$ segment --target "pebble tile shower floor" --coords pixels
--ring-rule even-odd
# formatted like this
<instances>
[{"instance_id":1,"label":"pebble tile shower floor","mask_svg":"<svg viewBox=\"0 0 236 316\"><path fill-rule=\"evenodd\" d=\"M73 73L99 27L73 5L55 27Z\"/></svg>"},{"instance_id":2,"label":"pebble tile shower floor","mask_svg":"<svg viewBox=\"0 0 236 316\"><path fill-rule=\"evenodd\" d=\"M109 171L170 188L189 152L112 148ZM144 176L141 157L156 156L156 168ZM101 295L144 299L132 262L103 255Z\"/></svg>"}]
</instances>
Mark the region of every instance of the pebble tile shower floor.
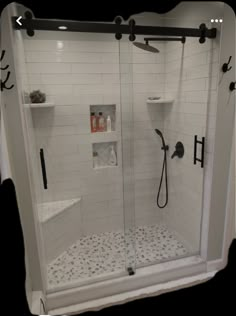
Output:
<instances>
[{"instance_id":1,"label":"pebble tile shower floor","mask_svg":"<svg viewBox=\"0 0 236 316\"><path fill-rule=\"evenodd\" d=\"M109 273L124 271L126 264L126 252L128 255L128 260L132 260L133 256L132 245L128 242L132 237L131 230L126 236L126 243L123 231L109 232L82 237L74 244L48 265L48 284L50 289L56 286L66 285L68 283L78 281L84 281L92 277L105 275ZM136 259L136 265L143 265L154 262L187 255L188 251L184 245L178 240L175 235L171 232L163 225L153 225L151 226L141 226L136 228L135 235Z\"/></svg>"}]
</instances>

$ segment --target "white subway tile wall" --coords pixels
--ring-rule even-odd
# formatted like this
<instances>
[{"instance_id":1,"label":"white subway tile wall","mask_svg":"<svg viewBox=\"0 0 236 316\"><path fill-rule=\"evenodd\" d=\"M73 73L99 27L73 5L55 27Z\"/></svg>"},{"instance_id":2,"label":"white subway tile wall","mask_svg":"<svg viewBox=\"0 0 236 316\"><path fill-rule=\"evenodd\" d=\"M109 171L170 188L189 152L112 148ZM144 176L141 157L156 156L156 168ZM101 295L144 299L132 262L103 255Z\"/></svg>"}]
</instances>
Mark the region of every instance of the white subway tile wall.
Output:
<instances>
[{"instance_id":1,"label":"white subway tile wall","mask_svg":"<svg viewBox=\"0 0 236 316\"><path fill-rule=\"evenodd\" d=\"M33 122L36 135L37 150L44 148L48 179L48 190L42 190L42 202L57 201L81 197L81 217L82 223L78 223L78 237L82 234L87 234L123 229L123 208L122 203L116 203L122 200L122 163L119 152L118 166L114 172L106 169L94 170L92 158L92 145L99 137L99 141L106 141L106 135L91 135L90 124L90 105L115 104L117 113L116 118L116 129L115 140L120 141L120 107L119 44L112 35L102 37L88 35L88 40L84 40L82 33L80 37L71 34L71 40L41 39L36 38L24 40L28 78L31 90L41 89L47 96L48 100L54 101L55 105L54 109L32 109ZM38 37L45 37L43 31Z\"/></svg>"},{"instance_id":2,"label":"white subway tile wall","mask_svg":"<svg viewBox=\"0 0 236 316\"><path fill-rule=\"evenodd\" d=\"M164 116L164 130L167 141L170 146L169 158L173 151L177 141L182 141L185 148L185 153L182 159L175 158L168 160L169 164L168 174L169 180L169 203L166 210L163 214L165 223L175 231L180 233L193 252L199 252L200 246L202 207L209 203L209 196L203 195L204 189L209 190L211 175L211 169L213 157L214 138L215 130L215 120L217 101L217 94L219 66L218 60L219 52L219 44L217 40L206 41L203 45L199 44L198 39L188 38L183 46L176 42L168 42L166 45L166 64L165 91L166 97L173 97L175 100L171 108L165 107ZM194 144L194 135L198 135L199 141L204 136L206 140L205 153L205 162L204 175L199 163L193 166ZM197 156L201 158L201 145L198 146Z\"/></svg>"}]
</instances>

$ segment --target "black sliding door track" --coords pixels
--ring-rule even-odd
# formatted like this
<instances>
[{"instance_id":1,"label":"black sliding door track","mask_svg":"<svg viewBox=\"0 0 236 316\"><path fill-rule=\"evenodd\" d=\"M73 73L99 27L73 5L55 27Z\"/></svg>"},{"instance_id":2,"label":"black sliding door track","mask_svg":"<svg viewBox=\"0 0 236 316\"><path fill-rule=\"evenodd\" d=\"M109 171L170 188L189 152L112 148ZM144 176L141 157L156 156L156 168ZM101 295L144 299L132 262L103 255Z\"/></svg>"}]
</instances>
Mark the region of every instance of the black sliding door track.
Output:
<instances>
[{"instance_id":1,"label":"black sliding door track","mask_svg":"<svg viewBox=\"0 0 236 316\"><path fill-rule=\"evenodd\" d=\"M13 16L12 19L13 27L18 30L25 29L29 36L33 36L35 30L55 31L63 31L59 28L59 27L63 26L67 29L62 30L64 31L75 32L103 33L144 35L176 36L207 38L216 38L216 28L209 29L203 24L200 25L199 29L195 28L166 27L158 26L148 26L136 25L134 20L129 20L133 22L125 25L121 25L121 22L111 23L82 22L76 21L58 20L36 19L33 18L28 15L27 18L22 18L19 22L23 25L19 25L16 20L20 17Z\"/></svg>"}]
</instances>

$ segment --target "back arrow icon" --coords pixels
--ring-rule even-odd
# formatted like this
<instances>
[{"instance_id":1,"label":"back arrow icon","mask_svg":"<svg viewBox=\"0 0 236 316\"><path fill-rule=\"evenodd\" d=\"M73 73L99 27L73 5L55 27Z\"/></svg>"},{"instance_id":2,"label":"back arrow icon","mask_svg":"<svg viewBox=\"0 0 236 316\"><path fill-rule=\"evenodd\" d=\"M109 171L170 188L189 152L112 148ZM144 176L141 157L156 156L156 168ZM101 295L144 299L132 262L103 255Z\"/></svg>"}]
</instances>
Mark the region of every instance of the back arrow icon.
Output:
<instances>
[{"instance_id":1,"label":"back arrow icon","mask_svg":"<svg viewBox=\"0 0 236 316\"><path fill-rule=\"evenodd\" d=\"M22 26L22 23L19 21L23 18L22 17L21 15L20 18L19 16L17 20L16 18L16 22L21 26Z\"/></svg>"}]
</instances>

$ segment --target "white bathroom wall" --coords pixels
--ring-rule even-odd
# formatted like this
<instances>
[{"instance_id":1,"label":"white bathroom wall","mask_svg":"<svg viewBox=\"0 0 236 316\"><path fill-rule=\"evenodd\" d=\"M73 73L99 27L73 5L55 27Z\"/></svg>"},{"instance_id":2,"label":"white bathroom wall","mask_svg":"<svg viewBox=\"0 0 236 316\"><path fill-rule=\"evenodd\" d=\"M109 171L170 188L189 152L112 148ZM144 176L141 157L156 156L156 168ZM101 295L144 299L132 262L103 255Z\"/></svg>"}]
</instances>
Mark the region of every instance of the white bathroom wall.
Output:
<instances>
[{"instance_id":1,"label":"white bathroom wall","mask_svg":"<svg viewBox=\"0 0 236 316\"><path fill-rule=\"evenodd\" d=\"M133 145L134 155L134 179L135 201L135 222L136 226L145 225L152 225L159 224L162 219L162 214L158 208L156 202L164 153L161 149L162 145L161 139L154 130L158 129L163 132L164 125L163 120L163 106L160 104L147 104L148 97L164 97L165 50L165 43L150 41L150 45L157 47L160 51L158 54L145 51L136 47L130 43L132 50L132 63L133 67L132 71L133 85L133 135L134 141ZM131 17L135 19L137 25L152 25L161 26L163 23L161 16L154 13L145 12ZM136 36L135 42L144 42L145 36Z\"/></svg>"},{"instance_id":2,"label":"white bathroom wall","mask_svg":"<svg viewBox=\"0 0 236 316\"><path fill-rule=\"evenodd\" d=\"M198 14L191 8L194 12L194 19L184 13L178 5L175 14L173 12L170 20L166 19L166 26L193 27L199 27L200 23L205 23L209 27L217 27L218 31L218 36L215 40L207 39L204 44L200 44L197 38L186 38L186 42L183 46L180 42L168 42L166 46L166 64L165 93L166 97L173 97L174 101L173 105L165 107L164 118L164 130L170 147L169 158L175 149L175 145L177 141L183 142L185 149L185 153L182 159L177 158L169 159L169 203L164 216L164 220L166 224L179 234L185 241L193 252L198 252L200 249L201 227L202 219L202 208L207 209L209 206L209 197L206 192L210 190L214 141L217 93L218 82L219 78L220 26L209 23L211 17L214 17L214 4L211 11L208 11L209 19L206 18L206 13L202 15L203 8L209 9L209 7L197 5L196 10ZM200 141L202 136L206 138L205 155L205 165L203 170L199 164L193 165L194 143L194 135L198 135ZM200 146L202 145L198 145L197 157L201 157ZM217 14L219 14L219 6L216 5ZM186 9L188 12L188 5Z\"/></svg>"},{"instance_id":3,"label":"white bathroom wall","mask_svg":"<svg viewBox=\"0 0 236 316\"><path fill-rule=\"evenodd\" d=\"M84 234L88 234L120 229L123 227L122 192L122 172L120 155L120 111L119 56L118 43L112 35L81 34L56 32L37 32L33 38L26 38L24 42L31 91L39 89L46 93L48 100L55 102L55 109L36 109L32 110L38 150L44 148L48 179L48 190L43 191L43 202L68 199L82 197L82 225ZM116 132L109 135L90 134L90 105L103 105L116 104ZM113 168L106 168L98 170L93 170L92 151L92 143L100 142L118 141L118 166Z\"/></svg>"},{"instance_id":4,"label":"white bathroom wall","mask_svg":"<svg viewBox=\"0 0 236 316\"><path fill-rule=\"evenodd\" d=\"M135 213L136 225L153 225L158 224L161 220L161 213L157 207L156 200L161 173L164 152L161 150L162 144L161 140L154 130L157 128L163 132L163 109L161 104L147 104L148 97L157 96L164 97L164 43L153 44L160 50L160 54L155 54L143 51L133 46L133 108L134 130L134 161ZM143 41L143 37L137 40Z\"/></svg>"}]
</instances>

